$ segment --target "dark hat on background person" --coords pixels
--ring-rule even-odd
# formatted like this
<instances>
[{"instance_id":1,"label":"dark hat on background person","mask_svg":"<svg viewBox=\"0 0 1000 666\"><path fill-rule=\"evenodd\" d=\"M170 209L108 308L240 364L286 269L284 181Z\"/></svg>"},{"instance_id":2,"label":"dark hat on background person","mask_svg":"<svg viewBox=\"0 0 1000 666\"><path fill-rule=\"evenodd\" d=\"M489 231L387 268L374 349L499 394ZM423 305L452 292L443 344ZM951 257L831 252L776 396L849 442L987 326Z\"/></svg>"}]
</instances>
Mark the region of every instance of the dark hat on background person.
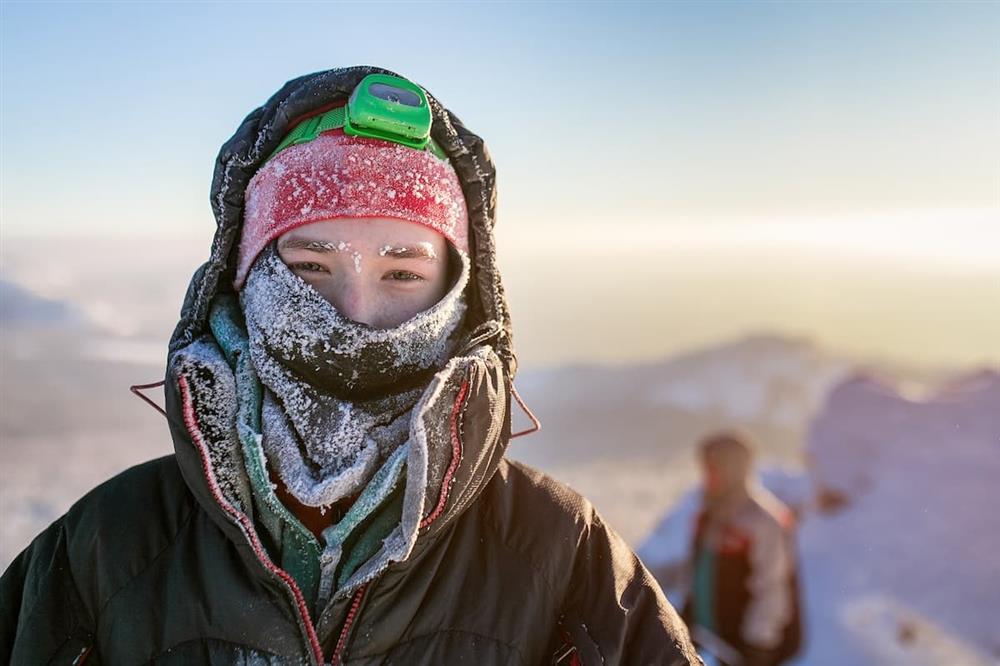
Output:
<instances>
[{"instance_id":1,"label":"dark hat on background person","mask_svg":"<svg viewBox=\"0 0 1000 666\"><path fill-rule=\"evenodd\" d=\"M699 454L702 460L721 457L730 458L748 462L754 457L755 446L751 437L747 434L741 431L733 429L728 429L715 432L703 438L699 444Z\"/></svg>"}]
</instances>

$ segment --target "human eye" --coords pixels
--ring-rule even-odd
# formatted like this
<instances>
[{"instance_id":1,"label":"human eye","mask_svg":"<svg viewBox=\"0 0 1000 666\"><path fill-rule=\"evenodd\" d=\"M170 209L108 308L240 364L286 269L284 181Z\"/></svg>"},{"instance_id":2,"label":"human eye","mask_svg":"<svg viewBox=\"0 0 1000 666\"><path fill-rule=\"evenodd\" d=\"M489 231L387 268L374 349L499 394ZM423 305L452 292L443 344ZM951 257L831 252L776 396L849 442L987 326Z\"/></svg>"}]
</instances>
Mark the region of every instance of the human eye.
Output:
<instances>
[{"instance_id":1,"label":"human eye","mask_svg":"<svg viewBox=\"0 0 1000 666\"><path fill-rule=\"evenodd\" d=\"M412 272L404 270L394 270L386 273L383 279L392 281L409 282L421 281L425 279L421 276Z\"/></svg>"},{"instance_id":2,"label":"human eye","mask_svg":"<svg viewBox=\"0 0 1000 666\"><path fill-rule=\"evenodd\" d=\"M313 262L295 262L289 265L293 271L310 272L326 272L325 267Z\"/></svg>"}]
</instances>

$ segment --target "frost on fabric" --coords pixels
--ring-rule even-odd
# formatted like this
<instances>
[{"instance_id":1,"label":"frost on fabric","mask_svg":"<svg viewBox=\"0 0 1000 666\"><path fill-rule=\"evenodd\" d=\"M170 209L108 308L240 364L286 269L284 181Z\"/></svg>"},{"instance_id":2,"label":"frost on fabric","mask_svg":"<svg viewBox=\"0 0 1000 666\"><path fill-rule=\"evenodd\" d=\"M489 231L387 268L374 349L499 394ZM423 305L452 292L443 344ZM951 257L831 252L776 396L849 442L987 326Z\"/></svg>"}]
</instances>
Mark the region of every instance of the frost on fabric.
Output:
<instances>
[{"instance_id":1,"label":"frost on fabric","mask_svg":"<svg viewBox=\"0 0 1000 666\"><path fill-rule=\"evenodd\" d=\"M360 491L389 454L405 442L409 429L409 412L420 397L423 387L400 391L392 388L412 375L441 367L452 353L465 310L464 287L468 279L468 262L463 256L461 277L440 302L393 329L377 329L347 319L303 280L291 273L271 245L257 258L241 297L247 324L251 357L265 389L263 409L264 450L292 494L309 506L326 506ZM355 388L385 387L379 397L365 400L344 398Z\"/></svg>"},{"instance_id":2,"label":"frost on fabric","mask_svg":"<svg viewBox=\"0 0 1000 666\"><path fill-rule=\"evenodd\" d=\"M320 556L321 577L318 598L319 607L324 607L334 592L336 583L335 575L342 556L345 543L358 528L391 494L401 481L402 473L408 454L408 446L404 444L398 448L375 474L341 520L337 523L326 528L323 533L324 549ZM382 564L387 564L387 560L382 560Z\"/></svg>"},{"instance_id":3,"label":"frost on fabric","mask_svg":"<svg viewBox=\"0 0 1000 666\"><path fill-rule=\"evenodd\" d=\"M263 446L265 454L291 493L305 505L326 507L361 491L387 455L404 443L410 412L420 393L419 389L384 400L376 401L360 406L331 397L314 399L306 395L307 391L284 391L287 402L283 405L272 391L265 389L263 408ZM303 402L302 398L323 410L313 414L302 429L295 427L296 418L288 418Z\"/></svg>"},{"instance_id":4,"label":"frost on fabric","mask_svg":"<svg viewBox=\"0 0 1000 666\"><path fill-rule=\"evenodd\" d=\"M253 258L279 230L316 221L348 217L384 217L409 221L433 228L462 250L468 249L467 207L457 176L449 163L425 151L419 151L394 143L326 132L310 142L289 147L270 160L252 177L245 194L245 225L236 282L242 284Z\"/></svg>"},{"instance_id":5,"label":"frost on fabric","mask_svg":"<svg viewBox=\"0 0 1000 666\"><path fill-rule=\"evenodd\" d=\"M207 338L199 338L183 349L177 352L172 359L172 376L176 379L182 375L186 377L191 391L199 428L208 452L209 461L221 491L228 500L243 511L248 511L250 499L249 483L243 463L236 423L237 405L234 377L225 359L217 345Z\"/></svg>"},{"instance_id":6,"label":"frost on fabric","mask_svg":"<svg viewBox=\"0 0 1000 666\"><path fill-rule=\"evenodd\" d=\"M404 561L410 554L416 542L422 520L437 504L442 491L445 473L453 458L450 424L452 410L464 380L472 371L473 366L484 366L490 363L499 363L499 359L488 347L480 346L466 356L454 357L432 378L413 410L409 425L403 506L400 525L385 539L379 552L357 570L334 595L334 600L343 597L375 577L391 562ZM451 497L452 503L459 498Z\"/></svg>"},{"instance_id":7,"label":"frost on fabric","mask_svg":"<svg viewBox=\"0 0 1000 666\"><path fill-rule=\"evenodd\" d=\"M414 389L371 400L341 400L328 410L329 425L338 432L338 444L357 444L357 455L342 465L331 455L332 467L345 471L340 480L352 479L363 495L342 522L365 513L393 488L404 483L402 512L399 525L387 536L378 552L353 573L349 580L335 585L333 578L341 555L342 539L330 539L320 561L324 592L335 600L351 594L382 571L392 562L404 561L416 545L421 523L442 497L446 472L454 456L450 427L452 410L463 383L478 366L501 363L488 346L479 346L467 356L453 357L453 343L437 354L426 350L422 360L432 359L432 371L444 365ZM260 457L262 469L266 459L291 489L292 484L280 470L280 456L288 456L292 468L300 470L307 489L315 490L322 485L309 486L310 480L323 480L278 392L272 392L263 376L259 377L264 384L262 412L264 434L247 439L252 459ZM195 393L199 420L209 424L208 433L240 419L233 406L239 394L221 349L207 337L191 369L212 370ZM280 313L284 304L272 288L242 295L247 324L246 334L251 338L234 347L251 350L241 357L256 369L253 347L264 339L262 331L253 332L260 315L284 320L293 328L304 328L291 312ZM246 488L244 510L249 511L249 479L234 435L227 455L214 433L205 439L221 453L210 456L216 475L229 487L241 485ZM453 314L444 318L455 322L440 329L446 339L461 323L464 303L457 295L467 280L468 264L464 256L461 277L445 299L454 299ZM322 409L323 396L300 394L304 413ZM280 264L271 265L296 283L296 289L319 294ZM458 505L463 489L453 488L447 504L451 511ZM213 405L230 405L216 418L202 411L213 409ZM227 340L239 332L227 336L217 321L213 330ZM324 301L313 301L313 307L333 309ZM283 296L290 302L310 295ZM247 307L252 299L259 298L258 306ZM283 370L276 359L271 369ZM386 332L362 327L381 336ZM284 380L294 384L291 373ZM317 423L314 433L323 428Z\"/></svg>"},{"instance_id":8,"label":"frost on fabric","mask_svg":"<svg viewBox=\"0 0 1000 666\"><path fill-rule=\"evenodd\" d=\"M481 346L476 348L460 359L462 372L455 375L440 397L426 404L419 414L415 415L411 429L411 437L426 440L433 454L428 457L426 486L430 489L423 511L425 516L431 513L436 506L440 492L444 485L446 474L452 462L453 450L451 414L463 380L470 376L471 366L475 364L483 368L483 374L489 374L485 367L492 363L499 364L499 360L487 347ZM461 429L462 423L460 419L458 423L460 440L465 437ZM491 409L496 410L499 406L493 405Z\"/></svg>"},{"instance_id":9,"label":"frost on fabric","mask_svg":"<svg viewBox=\"0 0 1000 666\"><path fill-rule=\"evenodd\" d=\"M334 374L333 384L343 383L348 391L362 385L380 384L379 379L442 364L450 355L458 325L465 313L464 288L469 276L468 258L463 254L461 274L452 289L435 305L391 329L378 329L355 322L343 316L312 287L289 270L270 245L260 256L241 295L252 350L266 348L271 355L289 361L303 378L315 379L322 386L328 379L322 375Z\"/></svg>"},{"instance_id":10,"label":"frost on fabric","mask_svg":"<svg viewBox=\"0 0 1000 666\"><path fill-rule=\"evenodd\" d=\"M373 579L390 563L406 560L416 543L421 521L437 504L442 492L445 473L453 457L450 424L452 410L463 381L473 372L472 365L498 364L499 360L488 347L479 347L467 356L453 358L422 387L415 390L414 406L384 426L375 426L365 441L375 442L378 453L385 461L363 489L357 510L353 508L341 522L344 529L350 516L364 514L399 483L405 483L401 522L385 539L380 550L354 573L351 578L335 588L333 580L344 536L329 540L320 562L325 595L335 600L351 594L361 585ZM240 421L233 410L239 392L222 351L214 341L205 337L174 356L174 376L184 371L193 392L198 421L210 453L210 463L224 493L236 505L248 513L250 508L249 480L232 426L233 420ZM251 440L264 469L264 438L256 434ZM382 450L382 446L395 441L403 442L393 450ZM448 501L452 507L459 497L453 494ZM358 413L355 405L352 414L356 418Z\"/></svg>"}]
</instances>

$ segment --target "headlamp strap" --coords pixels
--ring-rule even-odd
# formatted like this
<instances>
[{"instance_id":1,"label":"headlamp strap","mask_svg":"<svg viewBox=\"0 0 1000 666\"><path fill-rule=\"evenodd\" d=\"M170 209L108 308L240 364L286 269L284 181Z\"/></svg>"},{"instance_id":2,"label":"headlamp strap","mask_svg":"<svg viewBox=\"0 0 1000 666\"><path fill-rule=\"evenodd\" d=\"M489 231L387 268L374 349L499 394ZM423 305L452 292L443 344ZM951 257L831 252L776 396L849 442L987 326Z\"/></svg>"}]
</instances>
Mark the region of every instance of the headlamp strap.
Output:
<instances>
[{"instance_id":1,"label":"headlamp strap","mask_svg":"<svg viewBox=\"0 0 1000 666\"><path fill-rule=\"evenodd\" d=\"M349 109L352 104L358 106L358 98L368 102L368 106L380 105L385 106L387 102L357 93L368 89L370 78L377 86L380 81L401 82L421 92L418 100L424 105L424 112L429 113L426 109L426 98L418 87L403 79L381 75L369 75L358 85L359 89L346 104L306 119L297 124L286 136L265 162L270 160L279 152L290 146L310 142L324 132L337 129L345 129L345 133L370 137L401 144L417 150L422 150L413 146L413 142L402 136L396 137L389 133L372 130L358 130L355 126L347 127ZM431 152L440 159L447 160L447 155L433 139L428 137L426 145L423 149Z\"/></svg>"}]
</instances>

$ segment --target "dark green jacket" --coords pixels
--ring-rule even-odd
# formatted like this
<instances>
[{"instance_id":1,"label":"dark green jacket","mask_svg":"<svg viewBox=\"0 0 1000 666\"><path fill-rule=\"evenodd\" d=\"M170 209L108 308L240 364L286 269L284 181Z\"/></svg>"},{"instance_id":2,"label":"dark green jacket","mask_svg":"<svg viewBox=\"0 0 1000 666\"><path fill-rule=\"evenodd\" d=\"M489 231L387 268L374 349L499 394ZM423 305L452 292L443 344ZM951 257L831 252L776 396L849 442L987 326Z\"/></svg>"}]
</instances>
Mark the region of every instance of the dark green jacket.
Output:
<instances>
[{"instance_id":1,"label":"dark green jacket","mask_svg":"<svg viewBox=\"0 0 1000 666\"><path fill-rule=\"evenodd\" d=\"M366 576L363 569L322 608L312 608L295 576L282 566L287 556L269 542L249 492L250 465L233 453L241 440L236 431L232 352L225 363L208 323L213 304L230 290L245 184L297 118L345 98L361 78L379 68L358 67L317 73L290 82L263 106L251 113L219 154L211 200L219 227L209 260L194 274L170 345L165 389L167 414L176 454L128 470L89 493L34 541L4 573L0 587L0 661L21 664L269 663L292 664L699 664L682 623L642 564L585 499L540 473L503 458L510 435L511 384L516 367L509 318L496 264L492 232L496 174L483 142L432 98L435 139L449 156L462 181L470 216L473 272L466 337L455 360L433 380L420 414L419 438L425 440L408 461L408 483L424 484L423 503L413 521L416 539L406 557Z\"/></svg>"}]
</instances>

